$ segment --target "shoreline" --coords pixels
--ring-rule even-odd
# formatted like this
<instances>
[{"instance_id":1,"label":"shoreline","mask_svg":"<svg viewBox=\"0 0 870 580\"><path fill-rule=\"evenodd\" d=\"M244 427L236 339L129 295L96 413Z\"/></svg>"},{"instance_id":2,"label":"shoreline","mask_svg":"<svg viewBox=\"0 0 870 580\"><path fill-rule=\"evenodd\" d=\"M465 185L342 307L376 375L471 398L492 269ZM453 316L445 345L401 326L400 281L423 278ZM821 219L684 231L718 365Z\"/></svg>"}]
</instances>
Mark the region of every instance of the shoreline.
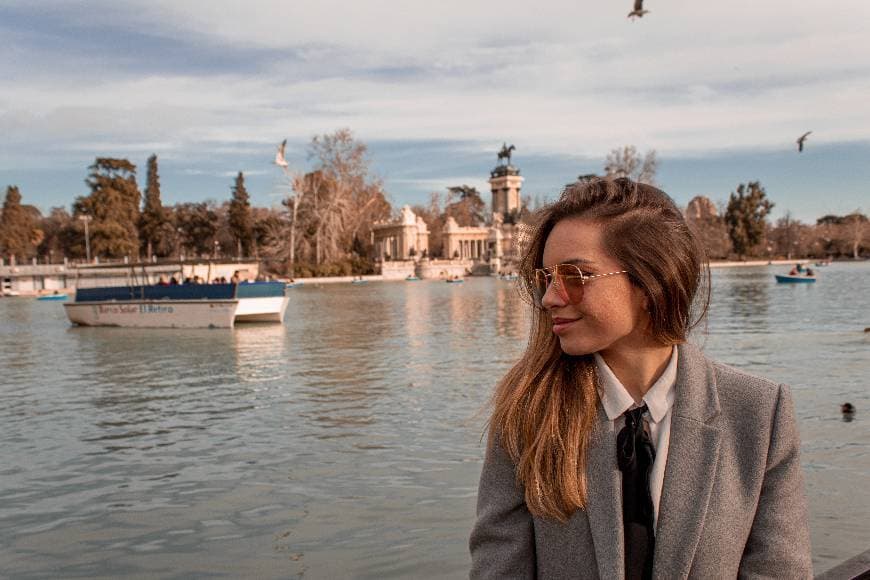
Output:
<instances>
[{"instance_id":1,"label":"shoreline","mask_svg":"<svg viewBox=\"0 0 870 580\"><path fill-rule=\"evenodd\" d=\"M808 264L813 264L817 260L807 259L800 259L786 260L782 259L774 260L765 260L755 260L735 261L731 260L719 261L709 261L710 268L727 267L756 266L767 266L771 265L776 266L781 265Z\"/></svg>"}]
</instances>

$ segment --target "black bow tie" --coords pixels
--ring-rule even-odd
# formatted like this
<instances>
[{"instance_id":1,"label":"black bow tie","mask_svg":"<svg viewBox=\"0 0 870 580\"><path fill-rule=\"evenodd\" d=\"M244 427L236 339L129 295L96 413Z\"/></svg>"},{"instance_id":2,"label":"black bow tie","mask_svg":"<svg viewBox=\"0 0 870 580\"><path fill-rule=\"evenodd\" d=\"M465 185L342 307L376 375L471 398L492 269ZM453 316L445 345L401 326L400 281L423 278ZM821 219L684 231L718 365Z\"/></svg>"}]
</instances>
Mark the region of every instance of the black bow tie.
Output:
<instances>
[{"instance_id":1,"label":"black bow tie","mask_svg":"<svg viewBox=\"0 0 870 580\"><path fill-rule=\"evenodd\" d=\"M624 412L625 425L617 437L617 459L619 468L622 473L622 490L626 580L645 580L651 578L655 539L654 532L654 515L650 489L650 474L655 458L655 451L650 438L644 427L643 414L648 410L645 406Z\"/></svg>"}]
</instances>

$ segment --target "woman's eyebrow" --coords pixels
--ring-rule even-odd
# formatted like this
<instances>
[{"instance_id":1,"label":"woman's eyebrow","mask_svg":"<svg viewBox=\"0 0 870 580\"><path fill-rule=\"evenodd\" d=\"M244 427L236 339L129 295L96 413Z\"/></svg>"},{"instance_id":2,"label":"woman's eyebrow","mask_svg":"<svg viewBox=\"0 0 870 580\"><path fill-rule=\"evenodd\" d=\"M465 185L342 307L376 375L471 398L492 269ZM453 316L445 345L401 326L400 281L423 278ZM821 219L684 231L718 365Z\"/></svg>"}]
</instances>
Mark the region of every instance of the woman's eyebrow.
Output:
<instances>
[{"instance_id":1,"label":"woman's eyebrow","mask_svg":"<svg viewBox=\"0 0 870 580\"><path fill-rule=\"evenodd\" d=\"M561 263L571 264L580 266L581 265L593 265L594 263L593 261L582 258L576 258L570 259Z\"/></svg>"}]
</instances>

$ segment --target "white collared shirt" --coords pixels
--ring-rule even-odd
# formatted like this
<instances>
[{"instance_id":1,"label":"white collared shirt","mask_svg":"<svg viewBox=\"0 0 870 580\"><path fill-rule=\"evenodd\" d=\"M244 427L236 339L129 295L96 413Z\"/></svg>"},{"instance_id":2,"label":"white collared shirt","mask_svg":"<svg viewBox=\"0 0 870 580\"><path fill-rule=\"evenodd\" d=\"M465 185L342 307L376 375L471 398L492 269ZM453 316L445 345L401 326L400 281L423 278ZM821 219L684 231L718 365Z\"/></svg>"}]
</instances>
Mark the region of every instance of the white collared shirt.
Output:
<instances>
[{"instance_id":1,"label":"white collared shirt","mask_svg":"<svg viewBox=\"0 0 870 580\"><path fill-rule=\"evenodd\" d=\"M669 445L672 410L675 398L675 387L677 372L678 348L673 348L671 358L663 373L644 396L642 401L648 406L648 412L644 415L648 422L651 441L656 451L656 455L650 477L650 489L654 511L654 525L657 525L660 500ZM608 419L614 422L614 429L617 433L624 425L626 419L622 416L625 411L641 406L637 404L600 355L596 352L594 356L598 371L599 383L599 394Z\"/></svg>"}]
</instances>

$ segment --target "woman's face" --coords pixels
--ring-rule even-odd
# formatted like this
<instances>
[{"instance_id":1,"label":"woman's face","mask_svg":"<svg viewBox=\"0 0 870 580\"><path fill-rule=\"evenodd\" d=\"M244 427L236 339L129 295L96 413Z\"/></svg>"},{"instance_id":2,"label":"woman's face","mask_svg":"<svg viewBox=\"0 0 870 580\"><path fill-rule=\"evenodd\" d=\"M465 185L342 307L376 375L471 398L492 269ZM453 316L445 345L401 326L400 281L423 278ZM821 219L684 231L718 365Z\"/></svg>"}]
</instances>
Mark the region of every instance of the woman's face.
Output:
<instances>
[{"instance_id":1,"label":"woman's face","mask_svg":"<svg viewBox=\"0 0 870 580\"><path fill-rule=\"evenodd\" d=\"M648 332L649 316L646 310L646 299L642 291L631 283L627 274L618 274L586 281L580 303L571 303L551 284L542 298L542 305L554 322L553 330L558 336L562 350L569 355L582 355L600 352L605 356L608 351L627 350L648 346L652 340ZM618 272L626 268L606 251L604 243L604 225L581 218L567 218L555 224L546 241L543 256L543 267L565 263L577 264L586 276Z\"/></svg>"}]
</instances>

